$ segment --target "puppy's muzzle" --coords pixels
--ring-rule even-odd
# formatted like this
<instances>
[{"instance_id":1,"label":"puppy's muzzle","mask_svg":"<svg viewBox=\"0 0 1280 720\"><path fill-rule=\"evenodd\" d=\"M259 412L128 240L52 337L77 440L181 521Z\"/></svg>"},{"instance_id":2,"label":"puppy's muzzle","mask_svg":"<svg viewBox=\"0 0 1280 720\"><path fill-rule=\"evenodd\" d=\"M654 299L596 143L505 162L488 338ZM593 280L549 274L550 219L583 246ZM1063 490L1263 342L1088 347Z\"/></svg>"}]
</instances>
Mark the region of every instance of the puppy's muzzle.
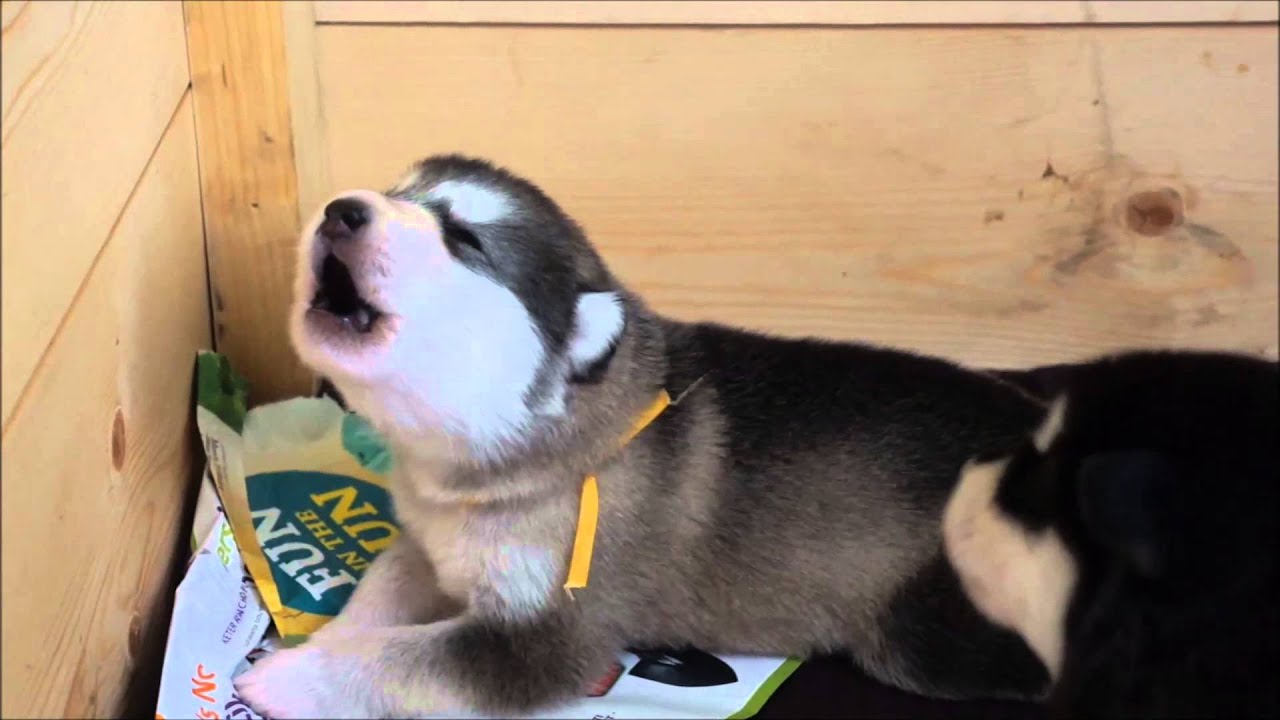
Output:
<instances>
[{"instance_id":1,"label":"puppy's muzzle","mask_svg":"<svg viewBox=\"0 0 1280 720\"><path fill-rule=\"evenodd\" d=\"M329 241L342 241L354 239L361 229L368 225L372 212L371 208L364 202L356 198L344 197L331 202L324 208L324 218L317 231Z\"/></svg>"},{"instance_id":2,"label":"puppy's muzzle","mask_svg":"<svg viewBox=\"0 0 1280 720\"><path fill-rule=\"evenodd\" d=\"M384 314L364 297L348 262L360 254L356 249L364 230L370 226L374 210L369 204L360 198L348 196L333 200L324 208L323 217L315 233L319 252L319 264L314 268L316 284L309 308L313 315L318 314L326 325L364 335L371 332Z\"/></svg>"}]
</instances>

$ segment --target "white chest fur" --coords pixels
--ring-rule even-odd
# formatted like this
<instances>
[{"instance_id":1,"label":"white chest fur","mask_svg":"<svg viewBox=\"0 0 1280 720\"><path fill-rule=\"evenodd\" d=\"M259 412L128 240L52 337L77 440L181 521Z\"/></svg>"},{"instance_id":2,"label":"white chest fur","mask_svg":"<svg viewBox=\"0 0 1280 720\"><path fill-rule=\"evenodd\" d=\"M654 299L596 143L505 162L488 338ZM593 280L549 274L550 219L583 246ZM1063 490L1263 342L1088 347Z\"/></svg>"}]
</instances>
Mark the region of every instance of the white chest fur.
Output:
<instances>
[{"instance_id":1,"label":"white chest fur","mask_svg":"<svg viewBox=\"0 0 1280 720\"><path fill-rule=\"evenodd\" d=\"M494 613L513 620L529 617L543 609L553 593L562 592L576 509L566 498L514 503L509 506L477 505L437 502L419 493L411 471L393 483L393 499L406 537L418 543L433 564L441 590L481 612Z\"/></svg>"}]
</instances>

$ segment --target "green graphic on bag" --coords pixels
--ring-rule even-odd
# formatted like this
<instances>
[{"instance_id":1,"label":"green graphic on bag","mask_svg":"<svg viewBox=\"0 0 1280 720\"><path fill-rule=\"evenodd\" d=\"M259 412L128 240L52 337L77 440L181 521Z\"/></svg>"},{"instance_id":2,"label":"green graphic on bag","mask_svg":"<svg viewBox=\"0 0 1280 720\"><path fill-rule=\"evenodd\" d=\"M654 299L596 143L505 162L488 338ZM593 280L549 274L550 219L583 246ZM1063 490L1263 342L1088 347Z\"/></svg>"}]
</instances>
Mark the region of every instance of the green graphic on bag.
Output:
<instances>
[{"instance_id":1,"label":"green graphic on bag","mask_svg":"<svg viewBox=\"0 0 1280 720\"><path fill-rule=\"evenodd\" d=\"M346 603L359 577L377 554L396 537L398 530L391 520L390 499L385 489L344 476L319 472L283 471L251 475L248 479L248 499L258 541L270 564L273 579L285 607L316 615L331 615Z\"/></svg>"},{"instance_id":2,"label":"green graphic on bag","mask_svg":"<svg viewBox=\"0 0 1280 720\"><path fill-rule=\"evenodd\" d=\"M296 644L340 612L369 563L399 535L386 482L392 459L382 438L364 419L346 411L330 398L298 398L246 410L247 388L222 355L204 352L198 357L197 418L214 482L245 563L285 644Z\"/></svg>"},{"instance_id":3,"label":"green graphic on bag","mask_svg":"<svg viewBox=\"0 0 1280 720\"><path fill-rule=\"evenodd\" d=\"M342 432L343 447L351 454L358 459L362 466L376 473L385 474L391 470L391 456L382 439L364 419L354 414L348 414L343 417Z\"/></svg>"}]
</instances>

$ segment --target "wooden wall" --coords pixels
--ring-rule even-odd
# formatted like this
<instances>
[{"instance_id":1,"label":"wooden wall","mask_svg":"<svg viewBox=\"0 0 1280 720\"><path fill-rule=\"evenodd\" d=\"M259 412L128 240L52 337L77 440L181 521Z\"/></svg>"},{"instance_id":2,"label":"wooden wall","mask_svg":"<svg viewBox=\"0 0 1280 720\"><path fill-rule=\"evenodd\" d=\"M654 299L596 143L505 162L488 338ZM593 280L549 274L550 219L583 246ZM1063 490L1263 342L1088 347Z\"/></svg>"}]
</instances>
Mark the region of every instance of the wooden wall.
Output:
<instances>
[{"instance_id":1,"label":"wooden wall","mask_svg":"<svg viewBox=\"0 0 1280 720\"><path fill-rule=\"evenodd\" d=\"M539 181L582 222L617 272L664 312L786 333L855 338L931 352L986 366L1023 366L1134 346L1220 347L1277 356L1277 10L1273 2L310 2L21 2L3 0L3 379L3 716L103 716L119 714L138 665L158 662L186 493L200 454L189 435L191 354L213 343L247 373L258 403L307 390L283 331L297 229L328 193L354 186L384 187L418 156L451 150L487 156Z\"/></svg>"},{"instance_id":2,"label":"wooden wall","mask_svg":"<svg viewBox=\"0 0 1280 720\"><path fill-rule=\"evenodd\" d=\"M664 312L785 333L854 338L932 352L983 366L1019 366L1072 359L1129 346L1221 347L1277 355L1277 9L1268 2L348 2L288 3L283 29L291 78L298 211L309 214L331 192L354 186L385 187L417 156L451 150L487 156L539 181L581 221L613 267ZM234 265L213 273L216 294L226 299L226 342L237 347L286 347L280 331L288 284L264 297L257 267L288 276L287 237L228 238ZM304 387L294 369L255 367L260 385L282 393Z\"/></svg>"},{"instance_id":3,"label":"wooden wall","mask_svg":"<svg viewBox=\"0 0 1280 720\"><path fill-rule=\"evenodd\" d=\"M115 717L121 712L136 668L155 669L167 624L175 555L199 449L188 434L195 350L209 346L209 314L196 149L181 4L161 2L3 2L3 205L2 209L3 327L3 457L2 486L3 650L2 709L3 717Z\"/></svg>"}]
</instances>

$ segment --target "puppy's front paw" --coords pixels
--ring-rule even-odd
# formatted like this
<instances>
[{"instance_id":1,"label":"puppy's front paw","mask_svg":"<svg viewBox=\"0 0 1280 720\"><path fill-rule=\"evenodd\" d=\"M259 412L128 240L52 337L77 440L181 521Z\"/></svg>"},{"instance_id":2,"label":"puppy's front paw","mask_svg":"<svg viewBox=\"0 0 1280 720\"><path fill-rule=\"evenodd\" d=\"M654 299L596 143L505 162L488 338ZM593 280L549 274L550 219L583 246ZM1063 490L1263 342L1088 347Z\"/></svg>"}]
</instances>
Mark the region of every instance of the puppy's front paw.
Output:
<instances>
[{"instance_id":1,"label":"puppy's front paw","mask_svg":"<svg viewBox=\"0 0 1280 720\"><path fill-rule=\"evenodd\" d=\"M270 720L288 720L296 718L342 718L366 716L353 697L342 697L341 689L344 678L333 674L333 663L327 661L327 653L323 646L309 643L297 648L281 650L264 658L234 680L235 691L250 707Z\"/></svg>"}]
</instances>

